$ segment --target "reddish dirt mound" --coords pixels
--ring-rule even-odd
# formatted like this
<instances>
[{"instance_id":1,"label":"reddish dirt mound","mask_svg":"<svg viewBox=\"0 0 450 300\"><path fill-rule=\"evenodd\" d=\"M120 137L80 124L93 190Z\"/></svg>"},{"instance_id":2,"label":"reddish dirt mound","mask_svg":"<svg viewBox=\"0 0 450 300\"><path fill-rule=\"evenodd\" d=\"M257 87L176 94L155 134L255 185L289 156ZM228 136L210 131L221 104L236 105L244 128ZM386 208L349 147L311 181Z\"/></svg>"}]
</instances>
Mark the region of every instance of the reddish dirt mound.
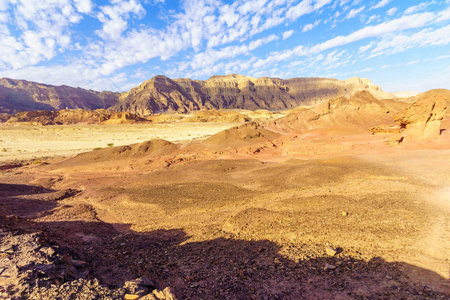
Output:
<instances>
[{"instance_id":1,"label":"reddish dirt mound","mask_svg":"<svg viewBox=\"0 0 450 300\"><path fill-rule=\"evenodd\" d=\"M137 144L126 146L122 146L102 149L78 155L75 159L94 161L108 161L120 159L124 159L133 157L152 156L158 156L171 153L179 149L179 145L174 144L168 141L160 139L156 139Z\"/></svg>"},{"instance_id":2,"label":"reddish dirt mound","mask_svg":"<svg viewBox=\"0 0 450 300\"><path fill-rule=\"evenodd\" d=\"M49 166L48 167L53 169L56 168L71 169L81 167L85 170L95 170L100 169L105 170L110 169L117 170L127 168L134 168L133 164L143 165L144 160L146 165L154 161L152 159L159 160L163 158L163 157L172 155L180 148L180 144L174 144L168 141L160 139L155 139L146 142L125 146L121 146L101 149L79 154L75 157Z\"/></svg>"},{"instance_id":3,"label":"reddish dirt mound","mask_svg":"<svg viewBox=\"0 0 450 300\"><path fill-rule=\"evenodd\" d=\"M235 127L218 133L205 140L202 144L208 148L214 149L237 148L256 144L269 142L274 140L280 137L281 135L270 130L264 128L259 124L255 122L250 122L239 126Z\"/></svg>"}]
</instances>

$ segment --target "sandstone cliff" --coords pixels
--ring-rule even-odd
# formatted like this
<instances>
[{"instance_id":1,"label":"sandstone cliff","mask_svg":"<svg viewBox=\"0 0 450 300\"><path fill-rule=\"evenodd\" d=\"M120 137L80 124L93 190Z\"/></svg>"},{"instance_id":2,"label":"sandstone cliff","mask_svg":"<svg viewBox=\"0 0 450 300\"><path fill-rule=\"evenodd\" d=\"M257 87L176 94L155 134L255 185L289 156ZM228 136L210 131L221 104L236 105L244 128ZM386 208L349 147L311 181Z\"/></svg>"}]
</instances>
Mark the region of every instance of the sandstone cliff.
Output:
<instances>
[{"instance_id":1,"label":"sandstone cliff","mask_svg":"<svg viewBox=\"0 0 450 300\"><path fill-rule=\"evenodd\" d=\"M0 78L0 112L13 113L20 111L49 110L72 109L86 109L93 110L103 108L107 108L115 104L119 96L119 93L107 92L99 92L66 86L55 86L22 80L17 80L6 78Z\"/></svg>"},{"instance_id":2,"label":"sandstone cliff","mask_svg":"<svg viewBox=\"0 0 450 300\"><path fill-rule=\"evenodd\" d=\"M314 104L338 97L349 97L360 91L370 91L377 99L386 98L395 98L395 96L384 92L377 86L367 79L353 78L343 81L335 79L319 78L302 78L282 79L265 77L261 78L256 78L239 75L228 75L224 76L214 76L204 81L194 80L182 78L173 80L164 76L157 76L126 92L120 94L111 92L99 92L66 86L54 86L21 80L17 80L5 78L0 79L0 112L13 113L20 111L75 109L84 109L93 110L103 108L118 112L127 112L140 115L149 115L161 112L187 112L208 109L246 109L250 110L265 109L273 110L293 108L303 104Z\"/></svg>"},{"instance_id":3,"label":"sandstone cliff","mask_svg":"<svg viewBox=\"0 0 450 300\"><path fill-rule=\"evenodd\" d=\"M380 87L376 86L368 79L353 78L343 81L335 79L317 78L295 78L286 80L266 77L256 78L239 75L229 75L225 76L214 76L205 81L186 79L171 79L164 76L157 76L132 89L126 93L122 93L119 99L119 103L109 108L114 111L125 111L142 115L147 115L159 112L168 111L185 112L202 109L248 109L252 110L261 109L282 109L293 108L303 104L313 104L337 97L347 97L364 90L370 91L377 98L394 98L394 96L382 91Z\"/></svg>"}]
</instances>

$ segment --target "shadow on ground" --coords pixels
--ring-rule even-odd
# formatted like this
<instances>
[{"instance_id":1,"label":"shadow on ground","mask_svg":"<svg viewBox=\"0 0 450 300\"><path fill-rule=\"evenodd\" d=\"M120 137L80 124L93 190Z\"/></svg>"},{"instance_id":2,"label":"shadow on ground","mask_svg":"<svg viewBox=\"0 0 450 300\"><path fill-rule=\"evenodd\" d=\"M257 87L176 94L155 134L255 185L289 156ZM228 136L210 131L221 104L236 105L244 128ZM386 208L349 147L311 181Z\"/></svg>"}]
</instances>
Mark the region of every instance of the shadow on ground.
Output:
<instances>
[{"instance_id":1,"label":"shadow on ground","mask_svg":"<svg viewBox=\"0 0 450 300\"><path fill-rule=\"evenodd\" d=\"M413 299L447 299L450 295L449 291L432 289L426 280L433 277L445 281L433 272L400 262L387 262L378 256L369 261L359 260L345 255L345 251L335 256L313 257L297 261L287 258L280 254L281 246L268 240L253 241L223 238L219 238L198 242L189 242L189 236L181 229L164 229L143 233L117 231L115 226L98 220L54 221L38 221L38 218L52 214L58 206L58 201L72 194L64 192L23 185L12 185L0 184L1 229L31 233L43 231L47 244L70 248L73 256L87 266L88 271L83 273L84 278L95 278L112 288L121 288L125 281L144 276L157 282L161 288L168 286L172 288L179 299L388 299L396 298ZM424 276L424 280L419 285L400 270L405 267ZM55 283L60 284L77 278L64 277ZM5 217L14 214L17 218ZM26 270L31 269L28 263Z\"/></svg>"}]
</instances>

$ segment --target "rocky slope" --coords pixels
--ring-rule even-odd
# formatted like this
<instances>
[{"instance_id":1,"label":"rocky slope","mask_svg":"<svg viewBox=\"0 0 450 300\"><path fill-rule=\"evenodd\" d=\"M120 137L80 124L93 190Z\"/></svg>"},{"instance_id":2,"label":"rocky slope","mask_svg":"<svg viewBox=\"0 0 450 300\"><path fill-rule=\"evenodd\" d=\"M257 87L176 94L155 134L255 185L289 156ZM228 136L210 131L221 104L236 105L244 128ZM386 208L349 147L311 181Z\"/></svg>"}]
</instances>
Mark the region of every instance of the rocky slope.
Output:
<instances>
[{"instance_id":1,"label":"rocky slope","mask_svg":"<svg viewBox=\"0 0 450 300\"><path fill-rule=\"evenodd\" d=\"M348 98L342 97L331 99L321 104L309 109L306 108L294 110L285 117L274 120L266 127L270 129L281 132L305 132L309 130L316 129L326 130L330 132L338 130L352 132L366 131L369 128L381 124L386 124L395 125L392 118L393 113L399 112L408 105L405 103L397 102L393 100L377 100L370 91L361 91Z\"/></svg>"},{"instance_id":2,"label":"rocky slope","mask_svg":"<svg viewBox=\"0 0 450 300\"><path fill-rule=\"evenodd\" d=\"M147 119L125 112L113 112L102 109L92 110L94 111L79 109L74 110L44 111L27 111L19 112L4 122L10 125L28 124L37 125L60 125L83 124L126 124L148 122Z\"/></svg>"},{"instance_id":3,"label":"rocky slope","mask_svg":"<svg viewBox=\"0 0 450 300\"><path fill-rule=\"evenodd\" d=\"M228 75L226 76L214 76L205 81L186 79L171 79L164 76L157 76L132 89L126 93L122 93L119 99L119 103L110 108L115 111L125 111L142 115L147 115L164 111L174 111L185 112L202 109L248 109L252 110L261 109L283 109L296 107L302 104L311 104L338 97L349 96L363 90L368 90L378 98L395 98L395 96L386 93L367 79L353 78L343 81L335 79L317 78L294 78L286 80L266 77L260 78L255 78L239 75Z\"/></svg>"},{"instance_id":4,"label":"rocky slope","mask_svg":"<svg viewBox=\"0 0 450 300\"><path fill-rule=\"evenodd\" d=\"M22 80L18 80L6 78L0 78L0 113L15 113L19 111L50 110L71 109L86 109L93 110L101 108L107 108L115 104L119 96L119 93L107 92L100 92L79 88L75 88L67 86L55 86Z\"/></svg>"}]
</instances>

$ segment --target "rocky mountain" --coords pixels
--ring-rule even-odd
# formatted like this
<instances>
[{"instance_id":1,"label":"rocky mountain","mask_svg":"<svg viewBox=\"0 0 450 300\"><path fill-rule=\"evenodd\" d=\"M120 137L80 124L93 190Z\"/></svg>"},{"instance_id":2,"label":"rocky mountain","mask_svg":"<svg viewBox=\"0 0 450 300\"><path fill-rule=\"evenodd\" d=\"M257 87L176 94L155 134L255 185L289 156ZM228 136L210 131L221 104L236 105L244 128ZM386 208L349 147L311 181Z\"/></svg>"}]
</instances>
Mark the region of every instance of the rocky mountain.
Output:
<instances>
[{"instance_id":1,"label":"rocky mountain","mask_svg":"<svg viewBox=\"0 0 450 300\"><path fill-rule=\"evenodd\" d=\"M48 111L66 109L84 109L93 110L103 108L109 108L117 102L120 93L106 92L100 92L79 88L75 88L67 86L55 86L22 80L18 80L6 78L0 78L0 113L15 113L19 111L25 111L46 110Z\"/></svg>"},{"instance_id":2,"label":"rocky mountain","mask_svg":"<svg viewBox=\"0 0 450 300\"><path fill-rule=\"evenodd\" d=\"M102 108L118 112L126 112L141 115L149 115L161 112L186 112L205 109L247 109L251 110L264 109L275 110L291 108L304 104L313 104L338 97L349 97L360 91L370 91L376 98L395 98L395 96L382 91L380 87L375 85L368 79L353 78L343 81L335 79L321 78L302 78L282 79L265 77L261 78L256 78L238 75L214 76L204 81L185 79L172 79L159 75L124 93L99 92L66 86L54 86L21 80L17 80L5 78L0 79L0 113L14 113L21 111L76 109L84 109L93 110Z\"/></svg>"},{"instance_id":3,"label":"rocky mountain","mask_svg":"<svg viewBox=\"0 0 450 300\"><path fill-rule=\"evenodd\" d=\"M380 87L375 85L368 79L353 78L343 81L335 79L319 78L294 78L286 80L266 77L256 78L239 75L227 75L225 76L214 76L204 81L185 79L171 79L164 76L157 76L132 89L126 93L122 93L117 104L109 109L116 111L125 111L142 115L146 115L166 111L188 112L193 110L208 109L247 109L254 110L263 108L273 110L291 108L304 104L313 104L336 97L351 96L360 91L367 90L378 98L395 98L395 96L382 91Z\"/></svg>"}]
</instances>

